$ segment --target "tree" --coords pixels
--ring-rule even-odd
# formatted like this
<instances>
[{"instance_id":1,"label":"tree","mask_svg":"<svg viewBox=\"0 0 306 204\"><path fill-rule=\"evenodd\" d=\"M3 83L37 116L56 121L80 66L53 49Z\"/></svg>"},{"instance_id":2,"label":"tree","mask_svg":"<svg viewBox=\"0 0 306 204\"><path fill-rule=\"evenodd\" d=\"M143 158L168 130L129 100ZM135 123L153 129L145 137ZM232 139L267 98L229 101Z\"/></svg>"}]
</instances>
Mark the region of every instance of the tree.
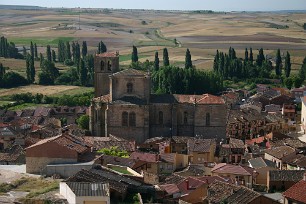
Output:
<instances>
[{"instance_id":1,"label":"tree","mask_svg":"<svg viewBox=\"0 0 306 204\"><path fill-rule=\"evenodd\" d=\"M248 53L248 49L246 47L245 52L245 60L244 58L245 62L247 62L249 61Z\"/></svg>"},{"instance_id":2,"label":"tree","mask_svg":"<svg viewBox=\"0 0 306 204\"><path fill-rule=\"evenodd\" d=\"M67 40L66 44L66 48L65 51L66 51L65 55L65 59L71 60L71 53L70 44Z\"/></svg>"},{"instance_id":3,"label":"tree","mask_svg":"<svg viewBox=\"0 0 306 204\"><path fill-rule=\"evenodd\" d=\"M249 60L251 63L252 65L254 60L253 58L253 55L252 48L250 48L250 55Z\"/></svg>"},{"instance_id":4,"label":"tree","mask_svg":"<svg viewBox=\"0 0 306 204\"><path fill-rule=\"evenodd\" d=\"M25 60L27 56L27 51L25 46L23 46L23 54Z\"/></svg>"},{"instance_id":5,"label":"tree","mask_svg":"<svg viewBox=\"0 0 306 204\"><path fill-rule=\"evenodd\" d=\"M137 47L135 46L133 46L132 56L131 57L132 63L134 63L138 62L138 54Z\"/></svg>"},{"instance_id":6,"label":"tree","mask_svg":"<svg viewBox=\"0 0 306 204\"><path fill-rule=\"evenodd\" d=\"M20 86L27 85L28 83L27 79L26 79L22 76L19 74L15 72L6 72L3 77L1 86L4 88L10 88Z\"/></svg>"},{"instance_id":7,"label":"tree","mask_svg":"<svg viewBox=\"0 0 306 204\"><path fill-rule=\"evenodd\" d=\"M280 77L282 73L282 60L280 52L280 49L277 50L276 58L276 62L275 69L276 75Z\"/></svg>"},{"instance_id":8,"label":"tree","mask_svg":"<svg viewBox=\"0 0 306 204\"><path fill-rule=\"evenodd\" d=\"M32 41L31 40L30 50L31 56L33 59L34 62L34 46Z\"/></svg>"},{"instance_id":9,"label":"tree","mask_svg":"<svg viewBox=\"0 0 306 204\"><path fill-rule=\"evenodd\" d=\"M1 86L1 82L5 73L5 69L2 63L0 63L0 84Z\"/></svg>"},{"instance_id":10,"label":"tree","mask_svg":"<svg viewBox=\"0 0 306 204\"><path fill-rule=\"evenodd\" d=\"M35 80L35 74L34 59L30 54L27 54L26 61L26 71L27 79L29 83L33 83Z\"/></svg>"},{"instance_id":11,"label":"tree","mask_svg":"<svg viewBox=\"0 0 306 204\"><path fill-rule=\"evenodd\" d=\"M80 79L81 85L85 86L87 81L87 70L85 66L84 60L82 58L80 61L80 67L81 65L80 70Z\"/></svg>"},{"instance_id":12,"label":"tree","mask_svg":"<svg viewBox=\"0 0 306 204\"><path fill-rule=\"evenodd\" d=\"M51 48L50 45L47 45L47 51L46 52L47 60L51 62L52 60Z\"/></svg>"},{"instance_id":13,"label":"tree","mask_svg":"<svg viewBox=\"0 0 306 204\"><path fill-rule=\"evenodd\" d=\"M287 77L286 79L285 77L284 83L286 87L290 90L291 89L293 85L293 81L291 77Z\"/></svg>"},{"instance_id":14,"label":"tree","mask_svg":"<svg viewBox=\"0 0 306 204\"><path fill-rule=\"evenodd\" d=\"M54 50L52 50L52 61L55 62L56 62L56 54Z\"/></svg>"},{"instance_id":15,"label":"tree","mask_svg":"<svg viewBox=\"0 0 306 204\"><path fill-rule=\"evenodd\" d=\"M37 45L38 44L34 43L34 54L35 60L38 60L38 56Z\"/></svg>"},{"instance_id":16,"label":"tree","mask_svg":"<svg viewBox=\"0 0 306 204\"><path fill-rule=\"evenodd\" d=\"M114 156L127 158L128 156L129 158L128 152L124 151L125 150L120 150L117 146L113 146L109 148L104 148L97 151L97 152L102 154Z\"/></svg>"},{"instance_id":17,"label":"tree","mask_svg":"<svg viewBox=\"0 0 306 204\"><path fill-rule=\"evenodd\" d=\"M159 70L159 62L158 51L156 51L155 54L154 66L154 70L157 71Z\"/></svg>"},{"instance_id":18,"label":"tree","mask_svg":"<svg viewBox=\"0 0 306 204\"><path fill-rule=\"evenodd\" d=\"M257 66L261 67L265 59L264 53L262 47L259 51L259 55L258 53L256 62Z\"/></svg>"},{"instance_id":19,"label":"tree","mask_svg":"<svg viewBox=\"0 0 306 204\"><path fill-rule=\"evenodd\" d=\"M192 68L192 65L191 54L188 48L187 48L186 52L185 61L185 67L186 69L191 68Z\"/></svg>"},{"instance_id":20,"label":"tree","mask_svg":"<svg viewBox=\"0 0 306 204\"><path fill-rule=\"evenodd\" d=\"M87 115L83 115L81 116L77 119L77 123L80 128L87 130L89 130L89 116Z\"/></svg>"},{"instance_id":21,"label":"tree","mask_svg":"<svg viewBox=\"0 0 306 204\"><path fill-rule=\"evenodd\" d=\"M46 85L53 85L55 80L59 75L59 71L58 70L55 66L54 63L48 60L44 60L41 67L42 71L42 72L39 76L39 84Z\"/></svg>"},{"instance_id":22,"label":"tree","mask_svg":"<svg viewBox=\"0 0 306 204\"><path fill-rule=\"evenodd\" d=\"M40 66L41 68L44 60L44 57L42 53L40 53Z\"/></svg>"},{"instance_id":23,"label":"tree","mask_svg":"<svg viewBox=\"0 0 306 204\"><path fill-rule=\"evenodd\" d=\"M82 46L82 58L84 59L87 54L87 45L86 41L83 41Z\"/></svg>"},{"instance_id":24,"label":"tree","mask_svg":"<svg viewBox=\"0 0 306 204\"><path fill-rule=\"evenodd\" d=\"M288 51L287 52L285 59L285 74L287 78L290 76L291 68L291 64L290 55Z\"/></svg>"},{"instance_id":25,"label":"tree","mask_svg":"<svg viewBox=\"0 0 306 204\"><path fill-rule=\"evenodd\" d=\"M168 52L167 48L164 48L163 51L163 62L164 66L169 66L169 59Z\"/></svg>"},{"instance_id":26,"label":"tree","mask_svg":"<svg viewBox=\"0 0 306 204\"><path fill-rule=\"evenodd\" d=\"M75 53L74 62L77 67L78 67L80 60L81 56L80 51L80 44L79 46L78 41L75 45Z\"/></svg>"}]
</instances>

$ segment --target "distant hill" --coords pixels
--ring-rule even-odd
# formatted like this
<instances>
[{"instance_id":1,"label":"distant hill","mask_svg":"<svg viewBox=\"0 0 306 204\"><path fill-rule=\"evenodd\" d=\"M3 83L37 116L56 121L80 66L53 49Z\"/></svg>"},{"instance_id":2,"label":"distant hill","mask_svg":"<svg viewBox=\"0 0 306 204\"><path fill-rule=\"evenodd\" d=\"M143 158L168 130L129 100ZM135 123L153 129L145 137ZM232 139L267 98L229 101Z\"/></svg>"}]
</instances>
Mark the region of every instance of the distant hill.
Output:
<instances>
[{"instance_id":1,"label":"distant hill","mask_svg":"<svg viewBox=\"0 0 306 204\"><path fill-rule=\"evenodd\" d=\"M0 9L4 9L19 10L34 10L45 9L45 7L34 6L18 5L0 5Z\"/></svg>"}]
</instances>

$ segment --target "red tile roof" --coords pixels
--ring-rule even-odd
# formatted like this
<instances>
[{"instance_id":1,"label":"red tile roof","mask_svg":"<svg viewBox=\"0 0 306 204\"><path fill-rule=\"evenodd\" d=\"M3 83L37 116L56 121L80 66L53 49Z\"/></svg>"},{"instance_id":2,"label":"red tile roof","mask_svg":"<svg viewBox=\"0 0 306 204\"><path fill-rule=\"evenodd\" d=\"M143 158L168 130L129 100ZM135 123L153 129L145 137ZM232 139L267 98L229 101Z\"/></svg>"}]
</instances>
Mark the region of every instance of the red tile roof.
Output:
<instances>
[{"instance_id":1,"label":"red tile roof","mask_svg":"<svg viewBox=\"0 0 306 204\"><path fill-rule=\"evenodd\" d=\"M228 164L224 163L220 163L211 169L211 172L216 173L222 173L238 175L243 175L252 176L250 175L254 174L254 169L249 167L237 165Z\"/></svg>"},{"instance_id":2,"label":"red tile roof","mask_svg":"<svg viewBox=\"0 0 306 204\"><path fill-rule=\"evenodd\" d=\"M177 185L177 186L182 194L186 194L189 193L189 192L194 190L206 183L206 182L200 180L195 178L189 177L185 179L178 184Z\"/></svg>"},{"instance_id":3,"label":"red tile roof","mask_svg":"<svg viewBox=\"0 0 306 204\"><path fill-rule=\"evenodd\" d=\"M183 103L200 104L223 104L225 103L222 97L216 96L210 94L196 95L184 95L174 94L174 96L179 103Z\"/></svg>"},{"instance_id":4,"label":"red tile roof","mask_svg":"<svg viewBox=\"0 0 306 204\"><path fill-rule=\"evenodd\" d=\"M178 185L172 184L165 184L163 185L159 185L159 187L169 195L172 195L179 192L180 191L178 187L176 186Z\"/></svg>"},{"instance_id":5,"label":"red tile roof","mask_svg":"<svg viewBox=\"0 0 306 204\"><path fill-rule=\"evenodd\" d=\"M106 103L110 101L110 94L106 94L108 95L105 95L95 98L94 99L95 102L102 102Z\"/></svg>"},{"instance_id":6,"label":"red tile roof","mask_svg":"<svg viewBox=\"0 0 306 204\"><path fill-rule=\"evenodd\" d=\"M306 203L306 181L304 180L302 180L295 184L283 193L283 196L287 198L289 198L302 203Z\"/></svg>"},{"instance_id":7,"label":"red tile roof","mask_svg":"<svg viewBox=\"0 0 306 204\"><path fill-rule=\"evenodd\" d=\"M119 55L119 53L117 52L104 52L106 53L96 54L96 56L103 57L118 57Z\"/></svg>"},{"instance_id":8,"label":"red tile roof","mask_svg":"<svg viewBox=\"0 0 306 204\"><path fill-rule=\"evenodd\" d=\"M132 159L134 159L148 162L153 163L157 162L159 159L159 155L155 154L145 153L137 152L133 152L130 156L129 158Z\"/></svg>"},{"instance_id":9,"label":"red tile roof","mask_svg":"<svg viewBox=\"0 0 306 204\"><path fill-rule=\"evenodd\" d=\"M64 134L60 135L42 140L32 145L25 149L28 149L44 144L51 142L56 142L57 144L73 150L79 153L83 153L87 151L90 147L89 144L85 143L81 138L77 138L69 135L65 135Z\"/></svg>"}]
</instances>

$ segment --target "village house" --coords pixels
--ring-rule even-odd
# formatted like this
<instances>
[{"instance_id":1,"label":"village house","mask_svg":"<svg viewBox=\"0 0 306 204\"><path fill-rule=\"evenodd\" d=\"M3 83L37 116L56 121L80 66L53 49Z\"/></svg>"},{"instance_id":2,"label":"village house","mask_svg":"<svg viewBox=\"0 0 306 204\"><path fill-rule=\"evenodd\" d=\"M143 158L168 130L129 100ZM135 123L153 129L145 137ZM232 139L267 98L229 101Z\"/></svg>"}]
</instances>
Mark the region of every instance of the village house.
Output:
<instances>
[{"instance_id":1,"label":"village house","mask_svg":"<svg viewBox=\"0 0 306 204\"><path fill-rule=\"evenodd\" d=\"M306 202L306 198L305 194L306 190L306 175L305 173L303 179L298 182L292 186L283 193L284 199L284 204L288 204L292 203L292 204L296 203L301 204L305 204Z\"/></svg>"},{"instance_id":2,"label":"village house","mask_svg":"<svg viewBox=\"0 0 306 204\"><path fill-rule=\"evenodd\" d=\"M237 104L239 102L240 98L239 94L235 92L228 92L230 93L223 94L222 97L224 99L225 103L230 110L235 104Z\"/></svg>"},{"instance_id":3,"label":"village house","mask_svg":"<svg viewBox=\"0 0 306 204\"><path fill-rule=\"evenodd\" d=\"M81 138L77 138L67 134L63 132L63 134L53 137L42 140L38 142L33 145L28 147L25 149L26 153L26 173L41 174L47 169L45 169L48 164L69 164L76 163L80 161L80 156L91 151L91 146L85 143Z\"/></svg>"},{"instance_id":4,"label":"village house","mask_svg":"<svg viewBox=\"0 0 306 204\"><path fill-rule=\"evenodd\" d=\"M245 150L246 146L245 146L243 141L238 139L233 138L229 138L229 143L227 144L222 144L220 150L219 155L219 159L221 162L228 163L237 164L241 162L242 162L245 152Z\"/></svg>"},{"instance_id":5,"label":"village house","mask_svg":"<svg viewBox=\"0 0 306 204\"><path fill-rule=\"evenodd\" d=\"M191 160L191 164L203 164L209 162L214 162L215 153L216 149L216 141L213 139L190 139L187 144L188 154L191 157L190 162Z\"/></svg>"},{"instance_id":6,"label":"village house","mask_svg":"<svg viewBox=\"0 0 306 204\"><path fill-rule=\"evenodd\" d=\"M230 110L227 123L226 132L227 137L233 137L239 139L249 139L257 136L258 135L262 135L262 137L265 133L265 122L266 124L265 118L263 115L255 110L251 109L242 109L240 110Z\"/></svg>"},{"instance_id":7,"label":"village house","mask_svg":"<svg viewBox=\"0 0 306 204\"><path fill-rule=\"evenodd\" d=\"M301 102L301 98L305 97L303 96L306 95L306 87L301 87L299 88L295 88L291 90L291 92L294 98L295 98L295 102L299 103Z\"/></svg>"},{"instance_id":8,"label":"village house","mask_svg":"<svg viewBox=\"0 0 306 204\"><path fill-rule=\"evenodd\" d=\"M273 147L270 149L265 150L265 154L264 158L271 161L275 163L277 168L280 169L284 169L283 165L283 161L282 161L284 157L289 156L296 153L296 151L295 149L288 146L276 146L278 147Z\"/></svg>"},{"instance_id":9,"label":"village house","mask_svg":"<svg viewBox=\"0 0 306 204\"><path fill-rule=\"evenodd\" d=\"M240 184L238 185L243 185L249 188L252 188L252 185L256 183L256 178L258 174L254 168L249 167L245 166L235 165L223 163L218 163L220 164L216 164L216 166L212 168L211 172L212 174L212 176L220 176L229 178L235 181L235 183Z\"/></svg>"},{"instance_id":10,"label":"village house","mask_svg":"<svg viewBox=\"0 0 306 204\"><path fill-rule=\"evenodd\" d=\"M204 203L207 204L215 204L224 203L239 204L243 203L244 204L279 204L278 202L266 197L259 193L243 186L239 186L219 181L214 181L216 182L211 183L208 188L207 191L207 196Z\"/></svg>"},{"instance_id":11,"label":"village house","mask_svg":"<svg viewBox=\"0 0 306 204\"><path fill-rule=\"evenodd\" d=\"M282 116L288 124L292 125L291 126L295 124L296 120L296 108L294 104L283 104L282 109Z\"/></svg>"},{"instance_id":12,"label":"village house","mask_svg":"<svg viewBox=\"0 0 306 204\"><path fill-rule=\"evenodd\" d=\"M0 153L0 164L3 165L16 165L25 164L25 153L23 149L20 145L15 145L10 148L6 150L5 151Z\"/></svg>"},{"instance_id":13,"label":"village house","mask_svg":"<svg viewBox=\"0 0 306 204\"><path fill-rule=\"evenodd\" d=\"M109 184L107 183L101 183L79 182L61 182L60 185L60 194L66 198L69 204L76 204L80 203L89 204L110 204L110 195Z\"/></svg>"},{"instance_id":14,"label":"village house","mask_svg":"<svg viewBox=\"0 0 306 204\"><path fill-rule=\"evenodd\" d=\"M251 159L248 162L250 167L255 169L255 170L258 174L256 178L256 184L265 185L267 184L267 173L271 170L277 170L276 166L275 168L275 163L271 161L262 158L262 157L259 157Z\"/></svg>"},{"instance_id":15,"label":"village house","mask_svg":"<svg viewBox=\"0 0 306 204\"><path fill-rule=\"evenodd\" d=\"M305 170L271 170L267 172L267 189L269 192L280 191L280 190L283 191L288 189L296 183L301 180L302 180L305 172Z\"/></svg>"}]
</instances>

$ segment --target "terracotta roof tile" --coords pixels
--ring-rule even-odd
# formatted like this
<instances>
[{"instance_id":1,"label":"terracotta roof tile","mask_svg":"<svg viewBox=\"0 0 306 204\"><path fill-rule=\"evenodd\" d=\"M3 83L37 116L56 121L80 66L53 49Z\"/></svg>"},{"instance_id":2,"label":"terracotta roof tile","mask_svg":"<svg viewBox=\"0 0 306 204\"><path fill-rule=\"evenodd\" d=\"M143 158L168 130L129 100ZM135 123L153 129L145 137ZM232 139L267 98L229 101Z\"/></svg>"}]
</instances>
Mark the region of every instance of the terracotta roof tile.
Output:
<instances>
[{"instance_id":1,"label":"terracotta roof tile","mask_svg":"<svg viewBox=\"0 0 306 204\"><path fill-rule=\"evenodd\" d=\"M116 73L115 73L111 76L131 76L136 77L134 76L139 76L141 77L149 75L147 74L148 73L143 71L130 68L129 69L125 69Z\"/></svg>"},{"instance_id":2,"label":"terracotta roof tile","mask_svg":"<svg viewBox=\"0 0 306 204\"><path fill-rule=\"evenodd\" d=\"M279 158L277 159L281 159L286 156L295 152L295 149L292 148L288 146L280 146L276 147L272 147L272 149L269 149L265 150L266 153L273 156L274 157Z\"/></svg>"},{"instance_id":3,"label":"terracotta roof tile","mask_svg":"<svg viewBox=\"0 0 306 204\"><path fill-rule=\"evenodd\" d=\"M306 203L306 181L304 180L302 180L295 184L284 192L283 195L284 197L289 198L302 203Z\"/></svg>"},{"instance_id":4,"label":"terracotta roof tile","mask_svg":"<svg viewBox=\"0 0 306 204\"><path fill-rule=\"evenodd\" d=\"M183 95L175 94L173 95L179 103L183 103L198 104L225 104L224 99L223 101L222 97L216 96L210 94L196 95Z\"/></svg>"},{"instance_id":5,"label":"terracotta roof tile","mask_svg":"<svg viewBox=\"0 0 306 204\"><path fill-rule=\"evenodd\" d=\"M238 175L244 175L251 176L253 173L254 169L249 167L237 165L228 164L224 163L220 163L211 169L211 172L218 173L224 173Z\"/></svg>"},{"instance_id":6,"label":"terracotta roof tile","mask_svg":"<svg viewBox=\"0 0 306 204\"><path fill-rule=\"evenodd\" d=\"M117 52L103 52L105 53L97 54L96 55L96 56L101 57L118 57L119 55L119 53Z\"/></svg>"},{"instance_id":7,"label":"terracotta roof tile","mask_svg":"<svg viewBox=\"0 0 306 204\"><path fill-rule=\"evenodd\" d=\"M271 170L270 169L269 174L270 181L292 181L297 182L301 180L302 179L305 172L305 170Z\"/></svg>"},{"instance_id":8,"label":"terracotta roof tile","mask_svg":"<svg viewBox=\"0 0 306 204\"><path fill-rule=\"evenodd\" d=\"M134 159L148 162L153 163L154 163L158 161L159 161L159 155L155 154L146 153L138 152L134 152L130 155L130 159Z\"/></svg>"},{"instance_id":9,"label":"terracotta roof tile","mask_svg":"<svg viewBox=\"0 0 306 204\"><path fill-rule=\"evenodd\" d=\"M159 185L159 187L169 195L172 195L179 192L180 191L176 184L166 184L162 185Z\"/></svg>"},{"instance_id":10,"label":"terracotta roof tile","mask_svg":"<svg viewBox=\"0 0 306 204\"><path fill-rule=\"evenodd\" d=\"M188 145L187 143L188 150L190 153L193 152L210 152L211 146L216 143L214 139L195 139L193 140L188 140Z\"/></svg>"},{"instance_id":11,"label":"terracotta roof tile","mask_svg":"<svg viewBox=\"0 0 306 204\"><path fill-rule=\"evenodd\" d=\"M191 177L189 177L185 179L184 180L177 184L177 186L182 194L186 194L190 192L191 191L192 191L201 186L204 184L205 184L205 182L201 180Z\"/></svg>"}]
</instances>

